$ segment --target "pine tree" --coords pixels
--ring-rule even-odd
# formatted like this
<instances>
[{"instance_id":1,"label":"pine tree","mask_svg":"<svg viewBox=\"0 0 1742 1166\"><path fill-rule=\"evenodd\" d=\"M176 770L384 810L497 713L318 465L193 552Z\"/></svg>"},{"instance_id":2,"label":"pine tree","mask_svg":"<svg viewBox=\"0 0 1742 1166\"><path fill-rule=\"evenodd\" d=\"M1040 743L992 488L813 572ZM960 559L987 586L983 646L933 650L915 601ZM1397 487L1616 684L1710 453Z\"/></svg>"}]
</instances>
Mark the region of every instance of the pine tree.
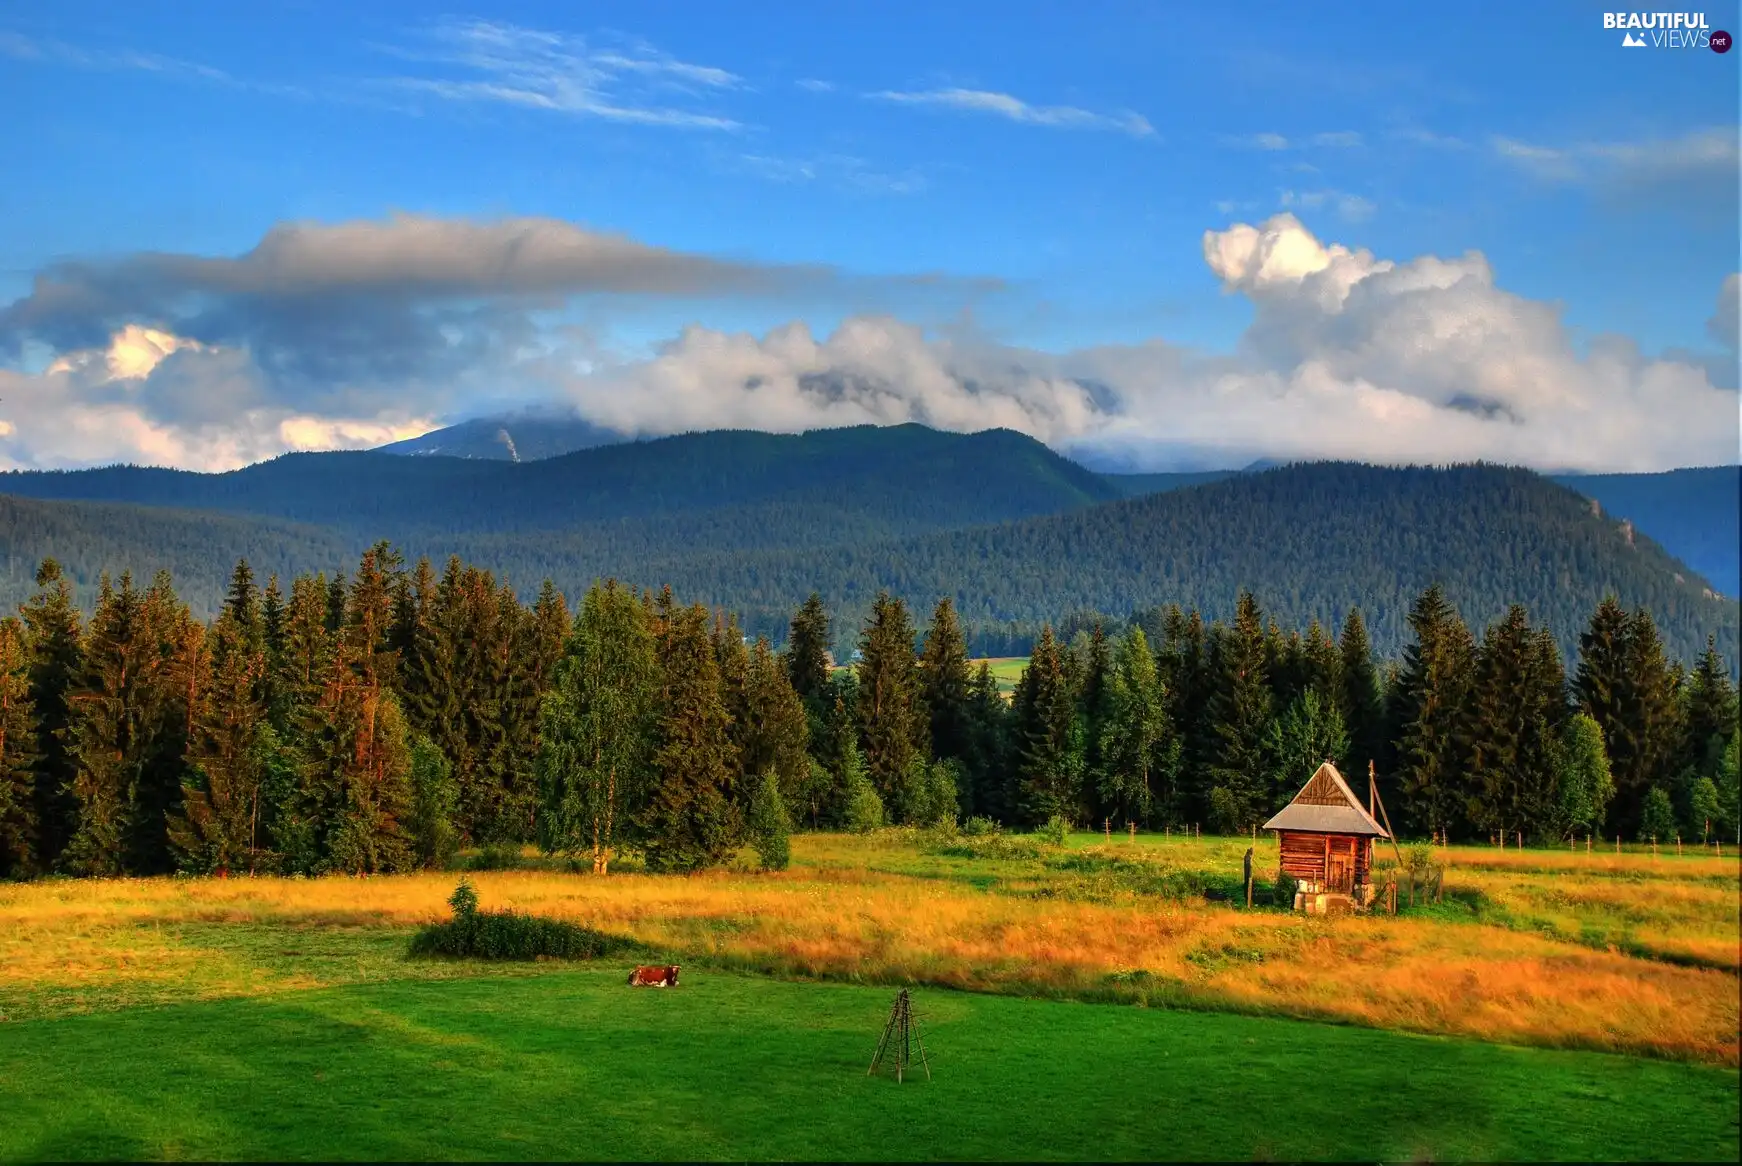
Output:
<instances>
[{"instance_id":1,"label":"pine tree","mask_svg":"<svg viewBox=\"0 0 1742 1166\"><path fill-rule=\"evenodd\" d=\"M38 592L21 609L29 655L29 699L34 715L32 798L35 833L33 868L43 870L54 869L76 829L79 805L73 793L76 766L69 729L71 692L84 667L80 616L58 561L45 558L35 576Z\"/></svg>"},{"instance_id":2,"label":"pine tree","mask_svg":"<svg viewBox=\"0 0 1742 1166\"><path fill-rule=\"evenodd\" d=\"M830 620L821 598L813 592L792 618L785 656L791 685L815 716L820 716L828 695L830 675Z\"/></svg>"},{"instance_id":3,"label":"pine tree","mask_svg":"<svg viewBox=\"0 0 1742 1166\"><path fill-rule=\"evenodd\" d=\"M406 825L416 864L423 869L443 869L459 849L460 837L454 820L458 810L458 788L452 777L452 767L440 750L426 735L419 734L412 740L410 753L411 809Z\"/></svg>"},{"instance_id":4,"label":"pine tree","mask_svg":"<svg viewBox=\"0 0 1742 1166\"><path fill-rule=\"evenodd\" d=\"M657 643L661 689L652 793L643 816L642 845L650 871L683 871L707 868L723 862L740 836L733 780L738 764L729 734L730 725L721 690L718 662L710 641L707 611L699 605L683 610L670 609L668 596L658 622L664 626Z\"/></svg>"},{"instance_id":5,"label":"pine tree","mask_svg":"<svg viewBox=\"0 0 1742 1166\"><path fill-rule=\"evenodd\" d=\"M896 801L914 758L925 754L922 744L929 732L920 702L919 680L914 653L914 635L904 603L885 592L878 595L859 643L861 656L857 666L858 709L868 777L887 806Z\"/></svg>"},{"instance_id":6,"label":"pine tree","mask_svg":"<svg viewBox=\"0 0 1742 1166\"><path fill-rule=\"evenodd\" d=\"M1636 833L1648 789L1674 776L1670 773L1680 734L1672 673L1649 614L1641 611L1628 615L1611 596L1600 605L1582 637L1575 687L1580 706L1600 724L1607 747L1617 792L1610 813L1612 822L1622 833Z\"/></svg>"},{"instance_id":7,"label":"pine tree","mask_svg":"<svg viewBox=\"0 0 1742 1166\"><path fill-rule=\"evenodd\" d=\"M721 694L728 716L728 733L739 767L734 776L734 785L744 797L753 797L760 770L746 767L745 756L751 731L748 696L750 659L744 636L735 616L727 613L715 613L713 630L713 644L720 675Z\"/></svg>"},{"instance_id":8,"label":"pine tree","mask_svg":"<svg viewBox=\"0 0 1742 1166\"><path fill-rule=\"evenodd\" d=\"M73 791L78 803L77 829L62 858L71 873L114 877L133 870L129 848L141 778L148 756L150 727L156 714L156 675L161 666L157 645L151 642L141 594L135 589L130 573L123 573L116 587L104 576L85 645L85 667L71 698L72 712L70 733L75 770Z\"/></svg>"},{"instance_id":9,"label":"pine tree","mask_svg":"<svg viewBox=\"0 0 1742 1166\"><path fill-rule=\"evenodd\" d=\"M1072 655L1077 661L1074 688L1076 699L1077 734L1080 738L1081 765L1084 801L1092 804L1091 817L1105 817L1111 813L1113 807L1103 804L1099 795L1104 783L1105 759L1102 753L1102 740L1105 726L1111 714L1109 677L1112 670L1111 650L1102 620L1096 619Z\"/></svg>"},{"instance_id":10,"label":"pine tree","mask_svg":"<svg viewBox=\"0 0 1742 1166\"><path fill-rule=\"evenodd\" d=\"M959 759L967 756L970 749L969 689L971 680L965 640L952 598L946 596L937 603L923 645L919 671L923 705L928 716L930 738L933 749L939 758Z\"/></svg>"},{"instance_id":11,"label":"pine tree","mask_svg":"<svg viewBox=\"0 0 1742 1166\"><path fill-rule=\"evenodd\" d=\"M1157 669L1166 697L1166 707L1170 722L1181 737L1178 798L1171 804L1165 802L1157 807L1166 822L1201 821L1207 814L1210 788L1209 768L1213 758L1211 735L1208 731L1209 702L1213 687L1204 624L1196 610L1187 615L1176 605L1170 605L1163 616L1161 647L1157 654Z\"/></svg>"},{"instance_id":12,"label":"pine tree","mask_svg":"<svg viewBox=\"0 0 1742 1166\"><path fill-rule=\"evenodd\" d=\"M261 630L270 664L283 649L284 643L285 603L278 576L274 574L269 577L268 583L262 594L261 603Z\"/></svg>"},{"instance_id":13,"label":"pine tree","mask_svg":"<svg viewBox=\"0 0 1742 1166\"><path fill-rule=\"evenodd\" d=\"M742 773L760 775L771 771L778 781L783 805L803 807L806 789L811 779L809 724L803 704L790 683L787 672L765 637L759 637L750 652L746 672L743 723L738 733Z\"/></svg>"},{"instance_id":14,"label":"pine tree","mask_svg":"<svg viewBox=\"0 0 1742 1166\"><path fill-rule=\"evenodd\" d=\"M1017 809L1029 823L1041 823L1056 815L1067 820L1080 817L1080 784L1082 779L1079 731L1074 698L1063 665L1063 655L1047 625L1035 645L1028 664L1017 686L1013 704L1013 728L1016 774L1021 800Z\"/></svg>"},{"instance_id":15,"label":"pine tree","mask_svg":"<svg viewBox=\"0 0 1742 1166\"><path fill-rule=\"evenodd\" d=\"M1010 711L987 662L982 660L970 683L967 711L969 751L963 759L963 796L961 809L964 816L981 815L1007 822L1015 821L1015 798L1007 762Z\"/></svg>"},{"instance_id":16,"label":"pine tree","mask_svg":"<svg viewBox=\"0 0 1742 1166\"><path fill-rule=\"evenodd\" d=\"M1263 815L1267 817L1287 804L1324 761L1344 762L1348 754L1348 736L1337 703L1321 695L1319 688L1308 686L1266 730L1265 743L1268 777Z\"/></svg>"},{"instance_id":17,"label":"pine tree","mask_svg":"<svg viewBox=\"0 0 1742 1166\"><path fill-rule=\"evenodd\" d=\"M1464 737L1468 696L1474 663L1474 643L1468 629L1436 583L1428 588L1415 604L1408 619L1416 640L1406 648L1397 686L1395 768L1407 819L1419 832L1462 831L1465 793L1459 774L1465 758Z\"/></svg>"},{"instance_id":18,"label":"pine tree","mask_svg":"<svg viewBox=\"0 0 1742 1166\"><path fill-rule=\"evenodd\" d=\"M1514 605L1503 620L1490 627L1476 656L1465 721L1467 760L1463 769L1469 820L1484 830L1513 834L1528 828L1552 829L1560 801L1556 788L1562 763L1558 745L1565 714L1565 677L1553 639L1532 629L1522 606Z\"/></svg>"},{"instance_id":19,"label":"pine tree","mask_svg":"<svg viewBox=\"0 0 1742 1166\"><path fill-rule=\"evenodd\" d=\"M264 637L262 603L259 591L255 585L252 570L245 558L239 560L234 568L222 611L230 616L238 634L249 644L258 645Z\"/></svg>"},{"instance_id":20,"label":"pine tree","mask_svg":"<svg viewBox=\"0 0 1742 1166\"><path fill-rule=\"evenodd\" d=\"M336 634L345 627L347 612L347 592L343 572L336 572L330 581L317 574L325 590L326 604L325 625L327 632Z\"/></svg>"},{"instance_id":21,"label":"pine tree","mask_svg":"<svg viewBox=\"0 0 1742 1166\"><path fill-rule=\"evenodd\" d=\"M210 682L198 693L194 707L194 725L187 744L188 771L183 783L183 809L169 820L168 836L183 869L203 873L233 869L253 872L271 863L260 848L263 769L258 737L266 724L263 690L266 656L258 634L245 623L247 612L238 605L228 605L213 628Z\"/></svg>"},{"instance_id":22,"label":"pine tree","mask_svg":"<svg viewBox=\"0 0 1742 1166\"><path fill-rule=\"evenodd\" d=\"M1240 593L1233 627L1217 638L1214 659L1218 681L1207 712L1211 742L1208 775L1212 782L1209 819L1214 829L1240 834L1256 822L1266 805L1266 763L1263 738L1272 713L1271 692L1265 669L1267 655L1266 636L1257 602L1250 593Z\"/></svg>"},{"instance_id":23,"label":"pine tree","mask_svg":"<svg viewBox=\"0 0 1742 1166\"><path fill-rule=\"evenodd\" d=\"M1385 713L1380 681L1375 665L1364 621L1359 608L1353 608L1346 618L1338 645L1339 662L1336 701L1350 740L1350 753L1348 759L1357 770L1366 768L1369 762L1378 764L1384 751Z\"/></svg>"},{"instance_id":24,"label":"pine tree","mask_svg":"<svg viewBox=\"0 0 1742 1166\"><path fill-rule=\"evenodd\" d=\"M410 750L407 744L405 722L393 693L372 685L354 684L328 707L339 728L338 740L346 746L345 754L323 758L337 778L342 794L328 828L325 870L356 874L389 873L411 869L416 861L406 826L414 816ZM351 667L363 669L359 661Z\"/></svg>"},{"instance_id":25,"label":"pine tree","mask_svg":"<svg viewBox=\"0 0 1742 1166\"><path fill-rule=\"evenodd\" d=\"M1163 692L1142 626L1132 626L1120 640L1107 683L1109 711L1101 730L1100 753L1102 764L1099 777L1101 800L1108 812L1123 821L1146 822L1154 802L1152 772L1167 732Z\"/></svg>"},{"instance_id":26,"label":"pine tree","mask_svg":"<svg viewBox=\"0 0 1742 1166\"><path fill-rule=\"evenodd\" d=\"M764 771L755 781L755 791L751 799L747 823L751 839L759 857L761 868L766 871L785 870L790 863L790 824L777 777L772 771Z\"/></svg>"},{"instance_id":27,"label":"pine tree","mask_svg":"<svg viewBox=\"0 0 1742 1166\"><path fill-rule=\"evenodd\" d=\"M25 628L18 618L8 617L0 621L0 879L26 877L40 872L35 791L36 740L31 693L31 655L25 642Z\"/></svg>"},{"instance_id":28,"label":"pine tree","mask_svg":"<svg viewBox=\"0 0 1742 1166\"><path fill-rule=\"evenodd\" d=\"M642 808L653 757L658 675L654 639L644 610L633 594L613 581L592 587L583 599L566 658L557 667L555 684L545 696L539 729L540 841L547 853L589 854L596 874L605 874L621 835L631 836L635 814Z\"/></svg>"},{"instance_id":29,"label":"pine tree","mask_svg":"<svg viewBox=\"0 0 1742 1166\"><path fill-rule=\"evenodd\" d=\"M1737 693L1728 669L1716 648L1714 639L1709 637L1705 650L1696 661L1684 688L1681 719L1682 733L1674 768L1683 783L1716 777L1728 736L1738 724Z\"/></svg>"}]
</instances>

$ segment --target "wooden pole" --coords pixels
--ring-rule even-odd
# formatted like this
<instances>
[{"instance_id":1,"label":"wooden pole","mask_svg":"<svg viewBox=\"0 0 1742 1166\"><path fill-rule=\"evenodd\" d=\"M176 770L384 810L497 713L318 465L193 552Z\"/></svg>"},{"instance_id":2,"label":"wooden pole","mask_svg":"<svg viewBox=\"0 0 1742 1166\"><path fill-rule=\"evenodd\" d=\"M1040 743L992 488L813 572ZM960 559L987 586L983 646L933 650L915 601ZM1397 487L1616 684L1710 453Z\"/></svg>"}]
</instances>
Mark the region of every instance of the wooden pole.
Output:
<instances>
[{"instance_id":1,"label":"wooden pole","mask_svg":"<svg viewBox=\"0 0 1742 1166\"><path fill-rule=\"evenodd\" d=\"M1618 856L1621 852L1621 837L1618 833L1616 837L1615 852Z\"/></svg>"},{"instance_id":2,"label":"wooden pole","mask_svg":"<svg viewBox=\"0 0 1742 1166\"><path fill-rule=\"evenodd\" d=\"M1134 843L1135 839L1135 822L1128 820L1128 829L1130 841Z\"/></svg>"},{"instance_id":3,"label":"wooden pole","mask_svg":"<svg viewBox=\"0 0 1742 1166\"><path fill-rule=\"evenodd\" d=\"M1682 841L1678 832L1676 836L1676 842L1678 858L1683 856Z\"/></svg>"},{"instance_id":4,"label":"wooden pole","mask_svg":"<svg viewBox=\"0 0 1742 1166\"><path fill-rule=\"evenodd\" d=\"M1104 832L1106 840L1110 843L1110 818L1104 818Z\"/></svg>"},{"instance_id":5,"label":"wooden pole","mask_svg":"<svg viewBox=\"0 0 1742 1166\"><path fill-rule=\"evenodd\" d=\"M1382 797L1378 797L1375 788L1375 795L1379 810L1386 829L1394 846L1394 851L1399 867L1403 865L1401 850L1395 837L1395 831L1390 822Z\"/></svg>"},{"instance_id":6,"label":"wooden pole","mask_svg":"<svg viewBox=\"0 0 1742 1166\"><path fill-rule=\"evenodd\" d=\"M1522 831L1515 831L1516 845L1516 849L1521 850L1523 849L1522 842Z\"/></svg>"},{"instance_id":7,"label":"wooden pole","mask_svg":"<svg viewBox=\"0 0 1742 1166\"><path fill-rule=\"evenodd\" d=\"M1376 770L1374 761L1370 759L1369 766L1369 805L1368 809L1369 817L1373 817L1375 810Z\"/></svg>"}]
</instances>

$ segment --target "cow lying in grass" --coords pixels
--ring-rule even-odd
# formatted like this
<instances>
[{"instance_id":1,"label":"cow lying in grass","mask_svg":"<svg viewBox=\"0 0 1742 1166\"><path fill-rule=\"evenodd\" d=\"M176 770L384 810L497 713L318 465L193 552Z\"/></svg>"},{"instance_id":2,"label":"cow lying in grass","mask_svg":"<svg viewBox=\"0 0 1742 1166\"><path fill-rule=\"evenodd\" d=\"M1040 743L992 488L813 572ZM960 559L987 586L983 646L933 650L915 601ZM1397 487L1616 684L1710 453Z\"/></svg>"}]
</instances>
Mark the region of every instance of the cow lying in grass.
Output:
<instances>
[{"instance_id":1,"label":"cow lying in grass","mask_svg":"<svg viewBox=\"0 0 1742 1166\"><path fill-rule=\"evenodd\" d=\"M679 965L650 965L636 967L629 975L628 986L678 987Z\"/></svg>"}]
</instances>

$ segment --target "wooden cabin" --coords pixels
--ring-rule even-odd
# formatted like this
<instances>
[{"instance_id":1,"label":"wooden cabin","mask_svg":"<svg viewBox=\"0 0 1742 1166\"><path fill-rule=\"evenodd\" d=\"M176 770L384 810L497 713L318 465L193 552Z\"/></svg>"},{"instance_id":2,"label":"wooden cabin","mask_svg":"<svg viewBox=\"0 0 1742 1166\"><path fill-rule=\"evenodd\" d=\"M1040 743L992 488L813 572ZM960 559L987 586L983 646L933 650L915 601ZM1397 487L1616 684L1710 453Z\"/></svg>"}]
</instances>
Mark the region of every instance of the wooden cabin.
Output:
<instances>
[{"instance_id":1,"label":"wooden cabin","mask_svg":"<svg viewBox=\"0 0 1742 1166\"><path fill-rule=\"evenodd\" d=\"M1327 759L1290 803L1263 826L1279 835L1282 871L1299 881L1296 908L1319 911L1364 904L1369 897L1374 841L1391 837L1373 816L1371 807L1364 808L1334 764Z\"/></svg>"}]
</instances>

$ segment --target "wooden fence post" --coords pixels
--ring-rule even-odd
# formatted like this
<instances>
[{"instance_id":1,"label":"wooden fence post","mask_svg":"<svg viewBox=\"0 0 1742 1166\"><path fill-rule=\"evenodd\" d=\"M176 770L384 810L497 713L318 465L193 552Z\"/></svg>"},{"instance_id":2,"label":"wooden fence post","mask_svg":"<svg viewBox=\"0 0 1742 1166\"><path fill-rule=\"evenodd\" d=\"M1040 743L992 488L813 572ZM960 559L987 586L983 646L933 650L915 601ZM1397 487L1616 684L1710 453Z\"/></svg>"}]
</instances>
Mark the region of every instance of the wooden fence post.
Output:
<instances>
[{"instance_id":1,"label":"wooden fence post","mask_svg":"<svg viewBox=\"0 0 1742 1166\"><path fill-rule=\"evenodd\" d=\"M1135 824L1133 820L1128 820L1128 829L1130 841L1134 843L1135 839Z\"/></svg>"},{"instance_id":2,"label":"wooden fence post","mask_svg":"<svg viewBox=\"0 0 1742 1166\"><path fill-rule=\"evenodd\" d=\"M1615 851L1618 856L1621 852L1621 836L1618 834L1616 838L1616 842Z\"/></svg>"},{"instance_id":3,"label":"wooden fence post","mask_svg":"<svg viewBox=\"0 0 1742 1166\"><path fill-rule=\"evenodd\" d=\"M1682 846L1682 841L1678 832L1676 836L1676 844L1678 857L1682 857L1683 853Z\"/></svg>"},{"instance_id":4,"label":"wooden fence post","mask_svg":"<svg viewBox=\"0 0 1742 1166\"><path fill-rule=\"evenodd\" d=\"M1110 843L1110 818L1104 818L1104 832L1106 840Z\"/></svg>"}]
</instances>

